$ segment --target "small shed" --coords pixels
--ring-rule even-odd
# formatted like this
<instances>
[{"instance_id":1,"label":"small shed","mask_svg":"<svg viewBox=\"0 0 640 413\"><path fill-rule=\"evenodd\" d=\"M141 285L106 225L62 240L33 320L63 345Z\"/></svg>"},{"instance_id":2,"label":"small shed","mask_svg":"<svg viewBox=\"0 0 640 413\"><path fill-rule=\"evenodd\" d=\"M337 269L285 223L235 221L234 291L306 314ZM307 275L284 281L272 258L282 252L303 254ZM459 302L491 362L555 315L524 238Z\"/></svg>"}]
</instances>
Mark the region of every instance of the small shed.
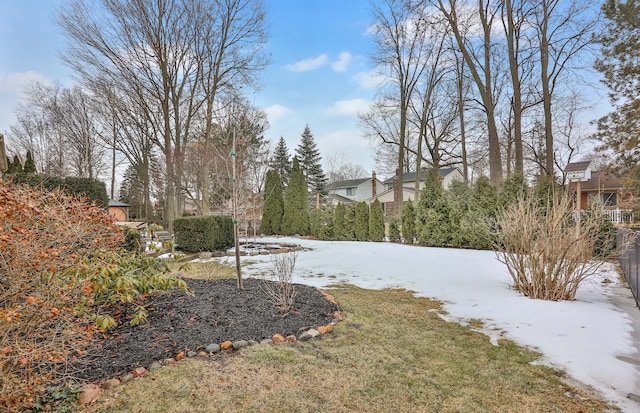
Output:
<instances>
[{"instance_id":1,"label":"small shed","mask_svg":"<svg viewBox=\"0 0 640 413\"><path fill-rule=\"evenodd\" d=\"M130 204L111 199L108 202L108 210L109 214L115 217L118 222L125 222L129 221L129 210Z\"/></svg>"}]
</instances>

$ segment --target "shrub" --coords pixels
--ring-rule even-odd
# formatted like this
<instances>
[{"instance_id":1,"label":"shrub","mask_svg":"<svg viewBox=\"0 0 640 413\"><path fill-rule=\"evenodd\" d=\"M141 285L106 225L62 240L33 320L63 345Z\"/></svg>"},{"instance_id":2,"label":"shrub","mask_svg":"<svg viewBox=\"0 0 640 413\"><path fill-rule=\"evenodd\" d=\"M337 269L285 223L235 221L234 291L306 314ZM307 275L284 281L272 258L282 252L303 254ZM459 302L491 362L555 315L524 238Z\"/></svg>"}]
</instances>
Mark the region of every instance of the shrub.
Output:
<instances>
[{"instance_id":1,"label":"shrub","mask_svg":"<svg viewBox=\"0 0 640 413\"><path fill-rule=\"evenodd\" d=\"M284 201L282 189L282 183L279 175L277 171L274 170L267 172L265 186L263 213L260 225L260 232L265 235L276 234L280 233L284 207Z\"/></svg>"},{"instance_id":2,"label":"shrub","mask_svg":"<svg viewBox=\"0 0 640 413\"><path fill-rule=\"evenodd\" d=\"M123 243L123 248L128 251L135 252L141 252L141 236L138 230L131 228L124 228L123 231L125 238L124 245Z\"/></svg>"},{"instance_id":3,"label":"shrub","mask_svg":"<svg viewBox=\"0 0 640 413\"><path fill-rule=\"evenodd\" d=\"M402 237L405 243L414 244L417 233L416 235L416 221L415 208L410 198L404 205L402 210L401 219Z\"/></svg>"},{"instance_id":4,"label":"shrub","mask_svg":"<svg viewBox=\"0 0 640 413\"><path fill-rule=\"evenodd\" d=\"M272 267L270 276L264 279L260 284L261 289L265 293L276 308L283 314L288 314L292 308L297 293L294 284L292 283L293 271L295 267L297 255L295 252L270 255Z\"/></svg>"},{"instance_id":5,"label":"shrub","mask_svg":"<svg viewBox=\"0 0 640 413\"><path fill-rule=\"evenodd\" d=\"M369 237L371 241L378 242L382 241L384 239L385 231L384 214L381 206L379 201L376 198L370 206L369 221Z\"/></svg>"},{"instance_id":6,"label":"shrub","mask_svg":"<svg viewBox=\"0 0 640 413\"><path fill-rule=\"evenodd\" d=\"M389 225L388 234L388 238L390 242L399 242L401 239L400 231L399 226L399 220L396 216L390 220Z\"/></svg>"},{"instance_id":7,"label":"shrub","mask_svg":"<svg viewBox=\"0 0 640 413\"><path fill-rule=\"evenodd\" d=\"M570 197L563 193L559 195L550 191L543 206L540 201L542 197L522 198L497 215L496 245L498 259L506 265L511 276L514 288L530 298L550 300L573 300L582 282L597 271L603 262L594 259L594 251L599 239L602 220L602 213L600 209L595 209L589 214L585 214L578 223L572 217L573 202Z\"/></svg>"},{"instance_id":8,"label":"shrub","mask_svg":"<svg viewBox=\"0 0 640 413\"><path fill-rule=\"evenodd\" d=\"M333 218L334 239L339 240L345 240L349 239L347 235L346 226L346 213L347 213L345 205L339 202L334 211Z\"/></svg>"},{"instance_id":9,"label":"shrub","mask_svg":"<svg viewBox=\"0 0 640 413\"><path fill-rule=\"evenodd\" d=\"M97 327L104 331L117 325L117 321L113 317L102 310L112 305L127 304L135 305L134 315L130 323L133 327L146 320L147 312L141 300L143 296L176 288L188 293L188 286L184 281L170 274L166 263L154 259L150 257L142 257L136 253L130 254L107 252L102 252L85 259L71 270L78 279L86 279L90 282L93 294L91 299L80 304L81 315L95 321Z\"/></svg>"},{"instance_id":10,"label":"shrub","mask_svg":"<svg viewBox=\"0 0 640 413\"><path fill-rule=\"evenodd\" d=\"M352 205L349 205L346 210L345 216L344 227L343 232L344 230L344 240L352 241L356 239L355 233L356 215L356 206Z\"/></svg>"},{"instance_id":11,"label":"shrub","mask_svg":"<svg viewBox=\"0 0 640 413\"><path fill-rule=\"evenodd\" d=\"M428 172L424 187L420 193L420 196L416 210L416 226L418 242L427 246L443 246L448 244L451 237L451 231L449 223L449 211L448 206L443 194L440 176L436 169L432 168Z\"/></svg>"},{"instance_id":12,"label":"shrub","mask_svg":"<svg viewBox=\"0 0 640 413\"><path fill-rule=\"evenodd\" d=\"M283 234L288 235L308 235L310 226L309 208L307 196L307 184L303 172L300 168L298 159L294 157L293 165L291 171L289 184L286 188L284 210L281 229Z\"/></svg>"},{"instance_id":13,"label":"shrub","mask_svg":"<svg viewBox=\"0 0 640 413\"><path fill-rule=\"evenodd\" d=\"M229 248L234 244L233 231L233 221L231 217L227 216L199 216L197 217L186 217L178 218L174 221L173 225L176 243L181 250L192 252L212 251Z\"/></svg>"},{"instance_id":14,"label":"shrub","mask_svg":"<svg viewBox=\"0 0 640 413\"><path fill-rule=\"evenodd\" d=\"M116 252L123 242L123 235L105 209L84 202L65 193L59 189L48 192L17 185L8 186L0 181L0 304L0 336L2 340L0 347L0 405L16 410L32 405L37 395L42 393L45 383L55 378L58 365L67 362L91 337L92 327L76 318L78 304L91 299L92 290L90 281L76 278L70 270L85 258L99 251Z\"/></svg>"},{"instance_id":15,"label":"shrub","mask_svg":"<svg viewBox=\"0 0 640 413\"><path fill-rule=\"evenodd\" d=\"M108 202L106 187L104 182L89 178L71 177L62 178L41 174L25 173L10 174L10 180L13 184L20 185L25 184L37 189L52 190L57 189L61 189L76 197L87 197L89 200L94 201L103 208L107 208Z\"/></svg>"},{"instance_id":16,"label":"shrub","mask_svg":"<svg viewBox=\"0 0 640 413\"><path fill-rule=\"evenodd\" d=\"M314 209L310 211L310 234L320 240L330 240L334 238L333 229L333 211L330 209L323 208L319 209Z\"/></svg>"},{"instance_id":17,"label":"shrub","mask_svg":"<svg viewBox=\"0 0 640 413\"><path fill-rule=\"evenodd\" d=\"M355 233L355 237L357 241L367 241L369 238L369 209L368 205L364 202L359 202L355 208L355 224L354 229Z\"/></svg>"}]
</instances>

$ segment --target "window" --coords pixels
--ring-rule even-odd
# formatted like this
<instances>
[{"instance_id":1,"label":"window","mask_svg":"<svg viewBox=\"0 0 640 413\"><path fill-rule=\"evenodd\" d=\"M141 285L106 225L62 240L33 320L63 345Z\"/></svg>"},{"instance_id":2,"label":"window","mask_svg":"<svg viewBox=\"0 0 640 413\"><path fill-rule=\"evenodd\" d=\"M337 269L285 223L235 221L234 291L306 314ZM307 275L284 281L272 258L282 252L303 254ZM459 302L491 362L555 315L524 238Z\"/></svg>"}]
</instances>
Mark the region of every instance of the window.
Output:
<instances>
[{"instance_id":1,"label":"window","mask_svg":"<svg viewBox=\"0 0 640 413\"><path fill-rule=\"evenodd\" d=\"M601 206L608 207L617 207L617 192L603 192L598 194L594 193L591 193L588 195L589 205L592 205L597 199Z\"/></svg>"},{"instance_id":2,"label":"window","mask_svg":"<svg viewBox=\"0 0 640 413\"><path fill-rule=\"evenodd\" d=\"M611 207L617 206L617 194L613 192L605 192L601 194L602 199L602 203L604 206Z\"/></svg>"},{"instance_id":3,"label":"window","mask_svg":"<svg viewBox=\"0 0 640 413\"><path fill-rule=\"evenodd\" d=\"M355 196L356 192L356 187L350 187L346 189L346 195L349 196Z\"/></svg>"}]
</instances>

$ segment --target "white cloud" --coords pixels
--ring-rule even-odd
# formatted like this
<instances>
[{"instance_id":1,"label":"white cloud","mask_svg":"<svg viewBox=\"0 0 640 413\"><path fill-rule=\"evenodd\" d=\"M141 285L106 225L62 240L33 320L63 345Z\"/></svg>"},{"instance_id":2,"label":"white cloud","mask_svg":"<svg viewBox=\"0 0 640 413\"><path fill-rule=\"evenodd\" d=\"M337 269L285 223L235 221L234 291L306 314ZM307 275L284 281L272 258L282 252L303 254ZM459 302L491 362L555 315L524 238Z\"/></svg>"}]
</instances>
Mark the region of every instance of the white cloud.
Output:
<instances>
[{"instance_id":1,"label":"white cloud","mask_svg":"<svg viewBox=\"0 0 640 413\"><path fill-rule=\"evenodd\" d=\"M343 52L339 54L339 59L333 62L332 65L332 69L337 72L344 72L347 70L349 63L353 60L353 56L348 52Z\"/></svg>"},{"instance_id":2,"label":"white cloud","mask_svg":"<svg viewBox=\"0 0 640 413\"><path fill-rule=\"evenodd\" d=\"M279 104L275 104L264 109L268 117L270 123L272 124L292 113L293 113L293 110L285 106Z\"/></svg>"},{"instance_id":3,"label":"white cloud","mask_svg":"<svg viewBox=\"0 0 640 413\"><path fill-rule=\"evenodd\" d=\"M330 114L334 114L348 116L356 117L360 113L367 111L371 102L369 100L361 98L356 98L354 99L346 100L342 100L336 101L333 105L328 111Z\"/></svg>"},{"instance_id":4,"label":"white cloud","mask_svg":"<svg viewBox=\"0 0 640 413\"><path fill-rule=\"evenodd\" d=\"M35 71L22 72L12 73L0 72L0 131L7 131L10 126L16 122L15 111L20 100L21 95L26 85L31 82L38 81L48 85L52 82L41 74Z\"/></svg>"},{"instance_id":5,"label":"white cloud","mask_svg":"<svg viewBox=\"0 0 640 413\"><path fill-rule=\"evenodd\" d=\"M39 81L46 84L52 83L43 75L34 71L26 71L28 72L8 73L0 72L0 93L19 95L27 84L34 81Z\"/></svg>"},{"instance_id":6,"label":"white cloud","mask_svg":"<svg viewBox=\"0 0 640 413\"><path fill-rule=\"evenodd\" d=\"M363 89L375 89L380 87L387 83L389 79L383 75L377 72L373 71L364 71L358 73L353 76L353 80Z\"/></svg>"},{"instance_id":7,"label":"white cloud","mask_svg":"<svg viewBox=\"0 0 640 413\"><path fill-rule=\"evenodd\" d=\"M372 170L374 162L369 147L369 142L367 138L363 136L362 131L355 129L342 129L319 135L316 139L319 148L322 154L326 156L340 154L344 154L350 163L362 165L367 170Z\"/></svg>"},{"instance_id":8,"label":"white cloud","mask_svg":"<svg viewBox=\"0 0 640 413\"><path fill-rule=\"evenodd\" d=\"M283 67L287 70L294 72L302 72L314 70L325 65L328 61L328 54L321 54L319 56L303 60L300 60L292 64L288 64Z\"/></svg>"}]
</instances>

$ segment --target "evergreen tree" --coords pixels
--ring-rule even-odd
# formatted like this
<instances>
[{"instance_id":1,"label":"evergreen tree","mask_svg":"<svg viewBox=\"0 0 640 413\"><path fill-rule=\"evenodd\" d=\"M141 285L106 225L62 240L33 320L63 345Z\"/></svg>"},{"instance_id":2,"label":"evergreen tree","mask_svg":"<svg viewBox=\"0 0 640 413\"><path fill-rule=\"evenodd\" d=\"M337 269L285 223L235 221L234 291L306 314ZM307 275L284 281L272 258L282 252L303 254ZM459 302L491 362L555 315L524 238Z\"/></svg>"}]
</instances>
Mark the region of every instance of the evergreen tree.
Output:
<instances>
[{"instance_id":1,"label":"evergreen tree","mask_svg":"<svg viewBox=\"0 0 640 413\"><path fill-rule=\"evenodd\" d=\"M333 221L334 237L337 240L349 240L347 233L346 228L346 208L344 204L338 203L334 211Z\"/></svg>"},{"instance_id":2,"label":"evergreen tree","mask_svg":"<svg viewBox=\"0 0 640 413\"><path fill-rule=\"evenodd\" d=\"M535 197L540 208L545 209L555 202L556 196L561 193L562 190L552 177L545 176L541 176L537 181L534 186L533 191L533 196Z\"/></svg>"},{"instance_id":3,"label":"evergreen tree","mask_svg":"<svg viewBox=\"0 0 640 413\"><path fill-rule=\"evenodd\" d=\"M281 136L275 149L272 157L270 161L270 168L276 171L279 175L284 188L288 184L291 166L291 162L288 148L284 139L283 136Z\"/></svg>"},{"instance_id":4,"label":"evergreen tree","mask_svg":"<svg viewBox=\"0 0 640 413\"><path fill-rule=\"evenodd\" d=\"M346 210L344 230L345 240L351 241L356 240L355 234L356 212L356 205L349 205Z\"/></svg>"},{"instance_id":5,"label":"evergreen tree","mask_svg":"<svg viewBox=\"0 0 640 413\"><path fill-rule=\"evenodd\" d=\"M355 208L355 237L357 241L365 241L369 240L369 208L367 204L363 201L358 203Z\"/></svg>"},{"instance_id":6,"label":"evergreen tree","mask_svg":"<svg viewBox=\"0 0 640 413\"><path fill-rule=\"evenodd\" d=\"M27 151L25 163L23 168L23 172L26 173L30 173L34 174L37 172L36 169L35 163L32 156L31 151Z\"/></svg>"},{"instance_id":7,"label":"evergreen tree","mask_svg":"<svg viewBox=\"0 0 640 413\"><path fill-rule=\"evenodd\" d=\"M333 225L333 210L328 208L320 208L310 210L310 228L311 235L321 240L330 240L334 238Z\"/></svg>"},{"instance_id":8,"label":"evergreen tree","mask_svg":"<svg viewBox=\"0 0 640 413\"><path fill-rule=\"evenodd\" d=\"M145 217L144 206L144 197L143 184L137 170L133 165L129 165L123 175L123 179L120 186L119 196L119 200L129 204L129 215L131 220L140 219L148 219L152 217Z\"/></svg>"},{"instance_id":9,"label":"evergreen tree","mask_svg":"<svg viewBox=\"0 0 640 413\"><path fill-rule=\"evenodd\" d=\"M267 171L264 193L263 213L260 228L260 233L269 235L280 233L284 209L284 201L282 189L282 184L277 170Z\"/></svg>"},{"instance_id":10,"label":"evergreen tree","mask_svg":"<svg viewBox=\"0 0 640 413\"><path fill-rule=\"evenodd\" d=\"M469 247L477 249L491 249L493 242L493 227L498 207L498 192L487 177L482 176L475 181L472 190L472 197L469 203L469 209L468 213L461 222L461 227L464 228L466 243Z\"/></svg>"},{"instance_id":11,"label":"evergreen tree","mask_svg":"<svg viewBox=\"0 0 640 413\"><path fill-rule=\"evenodd\" d=\"M444 196L439 172L434 167L428 171L424 187L420 193L420 197L416 211L416 226L418 242L428 246L444 246L448 244L451 237L451 232L449 222L449 213L447 204Z\"/></svg>"},{"instance_id":12,"label":"evergreen tree","mask_svg":"<svg viewBox=\"0 0 640 413\"><path fill-rule=\"evenodd\" d=\"M7 167L6 174L8 174L13 173L13 165L9 157L7 156L6 155Z\"/></svg>"},{"instance_id":13,"label":"evergreen tree","mask_svg":"<svg viewBox=\"0 0 640 413\"><path fill-rule=\"evenodd\" d=\"M310 130L307 124L304 131L301 135L302 139L296 151L297 156L300 161L300 166L307 180L310 193L314 195L318 193L325 196L327 193L326 187L327 183L327 179L322 169L321 162L322 158Z\"/></svg>"},{"instance_id":14,"label":"evergreen tree","mask_svg":"<svg viewBox=\"0 0 640 413\"><path fill-rule=\"evenodd\" d=\"M290 176L290 182L286 189L283 219L282 224L282 233L286 235L308 235L310 226L309 206L307 198L307 184L304 176L302 172L297 158L294 158Z\"/></svg>"},{"instance_id":15,"label":"evergreen tree","mask_svg":"<svg viewBox=\"0 0 640 413\"><path fill-rule=\"evenodd\" d=\"M632 0L609 0L604 2L602 8L606 25L604 31L596 38L601 47L601 57L596 60L595 68L604 74L603 82L609 89L610 100L614 109L611 113L598 120L596 137L602 142L602 149L611 151L615 159L615 171L622 179L626 187L640 195L640 152L638 142L638 119L640 119L640 46L640 2Z\"/></svg>"},{"instance_id":16,"label":"evergreen tree","mask_svg":"<svg viewBox=\"0 0 640 413\"><path fill-rule=\"evenodd\" d=\"M20 160L17 155L14 155L13 161L12 164L12 173L21 173L23 172L23 168Z\"/></svg>"},{"instance_id":17,"label":"evergreen tree","mask_svg":"<svg viewBox=\"0 0 640 413\"><path fill-rule=\"evenodd\" d=\"M404 238L404 242L407 243L413 244L416 237L416 222L415 209L412 202L410 198L404 205L402 210L401 217L401 221L402 237Z\"/></svg>"},{"instance_id":18,"label":"evergreen tree","mask_svg":"<svg viewBox=\"0 0 640 413\"><path fill-rule=\"evenodd\" d=\"M444 195L449 209L449 221L451 233L451 238L450 242L452 247L462 247L469 246L468 236L467 232L470 228L468 227L466 218L469 214L470 204L473 196L472 191L469 185L462 181L454 181Z\"/></svg>"},{"instance_id":19,"label":"evergreen tree","mask_svg":"<svg viewBox=\"0 0 640 413\"><path fill-rule=\"evenodd\" d=\"M499 206L503 208L513 204L523 197L527 195L527 185L523 175L515 174L508 177L503 183L502 190L499 196Z\"/></svg>"},{"instance_id":20,"label":"evergreen tree","mask_svg":"<svg viewBox=\"0 0 640 413\"><path fill-rule=\"evenodd\" d=\"M384 214L380 202L376 198L370 206L369 219L369 236L370 240L375 242L379 242L383 240L385 235L385 229Z\"/></svg>"},{"instance_id":21,"label":"evergreen tree","mask_svg":"<svg viewBox=\"0 0 640 413\"><path fill-rule=\"evenodd\" d=\"M392 242L399 242L401 238L400 233L399 223L399 219L396 217L394 217L390 220L389 225L389 241Z\"/></svg>"}]
</instances>

